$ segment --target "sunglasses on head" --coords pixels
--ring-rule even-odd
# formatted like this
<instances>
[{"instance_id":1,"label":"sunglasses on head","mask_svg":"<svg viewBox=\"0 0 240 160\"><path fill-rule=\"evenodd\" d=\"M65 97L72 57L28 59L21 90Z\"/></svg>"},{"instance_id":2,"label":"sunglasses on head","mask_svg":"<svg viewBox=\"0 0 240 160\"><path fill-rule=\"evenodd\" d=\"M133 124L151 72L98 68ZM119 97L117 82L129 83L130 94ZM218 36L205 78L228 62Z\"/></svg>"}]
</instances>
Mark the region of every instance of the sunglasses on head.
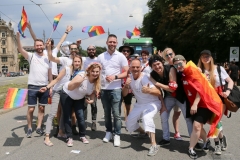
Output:
<instances>
[{"instance_id":1,"label":"sunglasses on head","mask_svg":"<svg viewBox=\"0 0 240 160\"><path fill-rule=\"evenodd\" d=\"M176 64L173 64L173 65L177 70L178 67L182 67L182 62L180 62Z\"/></svg>"},{"instance_id":2,"label":"sunglasses on head","mask_svg":"<svg viewBox=\"0 0 240 160\"><path fill-rule=\"evenodd\" d=\"M71 51L77 51L79 49L75 48L70 48Z\"/></svg>"},{"instance_id":3,"label":"sunglasses on head","mask_svg":"<svg viewBox=\"0 0 240 160\"><path fill-rule=\"evenodd\" d=\"M172 53L168 53L170 54L166 54L166 57L172 56L174 54Z\"/></svg>"},{"instance_id":4,"label":"sunglasses on head","mask_svg":"<svg viewBox=\"0 0 240 160\"><path fill-rule=\"evenodd\" d=\"M129 50L122 50L122 52L126 52L129 53L131 51Z\"/></svg>"}]
</instances>

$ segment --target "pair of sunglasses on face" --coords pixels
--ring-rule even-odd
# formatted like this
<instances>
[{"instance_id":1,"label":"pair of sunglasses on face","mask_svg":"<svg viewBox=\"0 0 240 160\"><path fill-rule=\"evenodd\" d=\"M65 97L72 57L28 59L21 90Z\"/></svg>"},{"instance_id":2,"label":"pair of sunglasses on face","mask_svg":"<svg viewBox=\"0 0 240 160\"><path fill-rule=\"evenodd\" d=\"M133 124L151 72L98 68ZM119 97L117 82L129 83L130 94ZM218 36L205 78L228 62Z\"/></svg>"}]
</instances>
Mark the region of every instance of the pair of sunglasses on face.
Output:
<instances>
[{"instance_id":1,"label":"pair of sunglasses on face","mask_svg":"<svg viewBox=\"0 0 240 160\"><path fill-rule=\"evenodd\" d=\"M166 54L167 59L168 57L173 55L173 53L168 53L170 54Z\"/></svg>"},{"instance_id":2,"label":"pair of sunglasses on face","mask_svg":"<svg viewBox=\"0 0 240 160\"><path fill-rule=\"evenodd\" d=\"M125 52L129 53L131 51L129 50L122 50L123 54Z\"/></svg>"},{"instance_id":3,"label":"pair of sunglasses on face","mask_svg":"<svg viewBox=\"0 0 240 160\"><path fill-rule=\"evenodd\" d=\"M176 68L181 67L183 66L182 63L182 62L180 62L176 64L173 64L174 68L178 69Z\"/></svg>"}]
</instances>

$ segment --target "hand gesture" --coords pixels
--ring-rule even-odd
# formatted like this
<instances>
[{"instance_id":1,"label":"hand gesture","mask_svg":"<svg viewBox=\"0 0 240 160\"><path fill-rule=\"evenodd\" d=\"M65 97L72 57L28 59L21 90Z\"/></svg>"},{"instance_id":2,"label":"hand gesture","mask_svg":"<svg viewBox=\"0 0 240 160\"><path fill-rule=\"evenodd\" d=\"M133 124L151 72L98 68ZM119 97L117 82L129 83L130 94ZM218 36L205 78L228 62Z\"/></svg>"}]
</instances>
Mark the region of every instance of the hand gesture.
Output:
<instances>
[{"instance_id":1,"label":"hand gesture","mask_svg":"<svg viewBox=\"0 0 240 160\"><path fill-rule=\"evenodd\" d=\"M111 75L110 76L106 76L106 79L109 83L115 80L115 76Z\"/></svg>"},{"instance_id":2,"label":"hand gesture","mask_svg":"<svg viewBox=\"0 0 240 160\"><path fill-rule=\"evenodd\" d=\"M73 27L71 26L67 26L66 31L66 32L70 33L68 32L72 31Z\"/></svg>"},{"instance_id":3,"label":"hand gesture","mask_svg":"<svg viewBox=\"0 0 240 160\"><path fill-rule=\"evenodd\" d=\"M76 43L79 47L81 43L81 39L78 39L76 42Z\"/></svg>"},{"instance_id":4,"label":"hand gesture","mask_svg":"<svg viewBox=\"0 0 240 160\"><path fill-rule=\"evenodd\" d=\"M51 51L51 40L49 38L46 43L47 49L50 49Z\"/></svg>"},{"instance_id":5,"label":"hand gesture","mask_svg":"<svg viewBox=\"0 0 240 160\"><path fill-rule=\"evenodd\" d=\"M145 93L149 93L150 87L148 86L150 86L148 82L147 86L143 86L142 88L142 92Z\"/></svg>"},{"instance_id":6,"label":"hand gesture","mask_svg":"<svg viewBox=\"0 0 240 160\"><path fill-rule=\"evenodd\" d=\"M43 88L40 88L39 92L43 93L43 92L47 91L47 88L45 87L41 87Z\"/></svg>"}]
</instances>

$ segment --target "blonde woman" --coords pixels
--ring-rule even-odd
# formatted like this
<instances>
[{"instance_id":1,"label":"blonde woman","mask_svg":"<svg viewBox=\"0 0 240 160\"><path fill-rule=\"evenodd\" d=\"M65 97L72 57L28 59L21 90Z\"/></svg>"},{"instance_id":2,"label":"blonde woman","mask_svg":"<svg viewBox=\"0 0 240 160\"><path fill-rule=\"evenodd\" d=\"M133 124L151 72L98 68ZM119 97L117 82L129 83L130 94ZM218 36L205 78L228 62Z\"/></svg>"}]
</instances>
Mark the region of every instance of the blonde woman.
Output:
<instances>
[{"instance_id":1,"label":"blonde woman","mask_svg":"<svg viewBox=\"0 0 240 160\"><path fill-rule=\"evenodd\" d=\"M62 105L64 122L65 130L65 132L67 136L67 146L71 147L73 145L72 132L70 116L71 117L72 108L74 109L78 123L79 133L80 139L84 144L88 144L89 142L85 136L86 132L85 123L84 113L85 105L84 106L85 101L89 104L93 103L95 98L96 93L99 93L100 89L100 77L101 65L98 63L93 63L89 65L90 66L86 69L86 73L83 71L77 74L72 80L72 81L65 83L63 87L63 92L61 93L60 100Z\"/></svg>"},{"instance_id":2,"label":"blonde woman","mask_svg":"<svg viewBox=\"0 0 240 160\"><path fill-rule=\"evenodd\" d=\"M211 52L208 50L203 50L200 54L200 58L198 62L198 66L206 76L208 80L211 84L216 90L222 100L227 97L230 93L230 91L233 87L233 82L223 67L220 67L221 75L221 80L219 79L219 75L217 70L217 66L214 63L213 57L211 56ZM214 139L215 143L215 149L214 153L218 155L222 154L221 153L221 151L225 151L227 148L227 144L225 135L223 135L223 131L221 131L218 136L219 137ZM223 92L221 87L220 80L224 86L226 82L228 83L228 87L226 91ZM210 141L208 140L204 147L208 150L208 148L210 145ZM224 106L223 114L225 110L226 109L225 105L222 106ZM223 103L224 104L224 100ZM220 143L219 141L220 139Z\"/></svg>"}]
</instances>

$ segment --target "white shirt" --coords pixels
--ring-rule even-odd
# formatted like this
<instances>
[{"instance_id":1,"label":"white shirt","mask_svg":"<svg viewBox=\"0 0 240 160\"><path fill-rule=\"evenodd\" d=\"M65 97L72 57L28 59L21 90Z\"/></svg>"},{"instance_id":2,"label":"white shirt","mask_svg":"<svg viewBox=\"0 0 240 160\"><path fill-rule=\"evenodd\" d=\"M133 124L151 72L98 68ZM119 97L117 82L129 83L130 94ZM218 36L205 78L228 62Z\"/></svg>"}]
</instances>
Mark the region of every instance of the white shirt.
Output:
<instances>
[{"instance_id":1,"label":"white shirt","mask_svg":"<svg viewBox=\"0 0 240 160\"><path fill-rule=\"evenodd\" d=\"M30 71L28 79L28 84L30 85L43 86L47 85L49 80L48 77L48 70L51 69L51 64L48 58L47 54L43 54L43 56L39 56L36 52L33 53L27 52L28 54L28 59L27 59L29 63L29 69Z\"/></svg>"},{"instance_id":2,"label":"white shirt","mask_svg":"<svg viewBox=\"0 0 240 160\"><path fill-rule=\"evenodd\" d=\"M77 88L73 90L72 91L68 90L68 85L70 82L70 81L64 84L63 89L69 96L70 97L74 100L78 100L83 98L87 95L91 95L93 93L94 89L94 83L90 83L87 77L85 77L85 72L81 72L77 74L81 76L84 78L84 79L79 88Z\"/></svg>"},{"instance_id":3,"label":"white shirt","mask_svg":"<svg viewBox=\"0 0 240 160\"><path fill-rule=\"evenodd\" d=\"M62 89L63 85L70 80L71 75L71 71L69 66L67 66L65 67L66 73L59 82L54 85L53 90L57 91Z\"/></svg>"},{"instance_id":4,"label":"white shirt","mask_svg":"<svg viewBox=\"0 0 240 160\"><path fill-rule=\"evenodd\" d=\"M102 65L101 82L101 88L103 89L110 90L117 89L121 88L121 79L118 79L113 81L109 83L106 79L106 76L113 75L117 75L121 73L123 67L128 67L128 62L125 56L121 53L117 51L116 51L111 55L106 51L98 56L98 62Z\"/></svg>"},{"instance_id":5,"label":"white shirt","mask_svg":"<svg viewBox=\"0 0 240 160\"><path fill-rule=\"evenodd\" d=\"M52 75L58 75L57 63L53 62L51 62L52 68ZM52 55L53 57L57 57L58 49L56 48L55 47L52 51ZM48 55L47 50L43 50L43 53L47 55Z\"/></svg>"},{"instance_id":6,"label":"white shirt","mask_svg":"<svg viewBox=\"0 0 240 160\"><path fill-rule=\"evenodd\" d=\"M157 96L151 95L152 94L147 94L142 92L142 88L143 86L147 86L149 83L149 87L151 88L155 87L151 82L149 79L149 75L148 77L145 73L142 73L142 76L139 78L135 80L134 79L132 75L130 75L131 81L130 86L133 92L138 104L146 104L151 103L155 101L159 101L160 104L160 101Z\"/></svg>"},{"instance_id":7,"label":"white shirt","mask_svg":"<svg viewBox=\"0 0 240 160\"><path fill-rule=\"evenodd\" d=\"M148 74L146 75L150 75L151 71L152 71L151 66L150 68L148 61L147 63L143 63L141 60L142 72Z\"/></svg>"},{"instance_id":8,"label":"white shirt","mask_svg":"<svg viewBox=\"0 0 240 160\"><path fill-rule=\"evenodd\" d=\"M88 67L88 65L94 62L98 62L97 57L96 57L92 59L89 57L82 57L82 62L83 60L82 65L82 70L84 70L85 71Z\"/></svg>"},{"instance_id":9,"label":"white shirt","mask_svg":"<svg viewBox=\"0 0 240 160\"><path fill-rule=\"evenodd\" d=\"M220 70L221 74L222 85L224 86L226 82L225 83L225 79L229 77L229 76L226 71L222 66L220 66ZM219 75L217 70L217 66L216 66L214 71L215 81L215 87L221 86L219 78ZM205 69L204 74L205 74L207 79L208 79L209 82L210 80L210 75L208 71L206 70Z\"/></svg>"},{"instance_id":10,"label":"white shirt","mask_svg":"<svg viewBox=\"0 0 240 160\"><path fill-rule=\"evenodd\" d=\"M60 64L63 66L60 67L60 71L67 66L68 66L72 65L72 61L73 61L71 58L67 57L59 57Z\"/></svg>"}]
</instances>

